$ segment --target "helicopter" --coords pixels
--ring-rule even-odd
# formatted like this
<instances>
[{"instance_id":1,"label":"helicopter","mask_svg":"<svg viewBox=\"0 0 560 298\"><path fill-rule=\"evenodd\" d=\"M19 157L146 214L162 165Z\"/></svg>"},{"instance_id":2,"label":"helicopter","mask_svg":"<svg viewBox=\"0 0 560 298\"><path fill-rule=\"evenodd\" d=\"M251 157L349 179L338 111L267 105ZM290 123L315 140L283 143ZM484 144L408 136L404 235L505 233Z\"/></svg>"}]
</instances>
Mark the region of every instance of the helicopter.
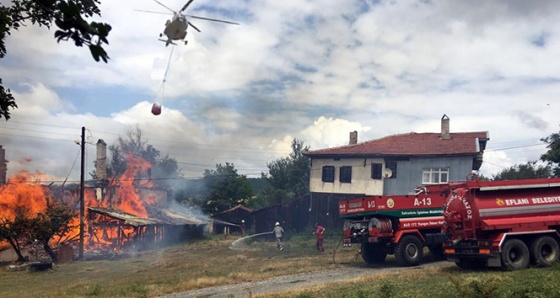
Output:
<instances>
[{"instance_id":1,"label":"helicopter","mask_svg":"<svg viewBox=\"0 0 560 298\"><path fill-rule=\"evenodd\" d=\"M226 23L229 24L239 25L239 23L216 19L202 17L190 15L182 14L194 0L190 0L178 11L173 10L157 0L153 0L160 5L173 13L173 17L166 21L164 31L159 36L159 41L165 42L166 46L170 44L175 45L174 41L183 41L185 45L189 42L185 39L187 34L187 30L189 26L195 29L196 31L201 32L197 27L190 22L187 18L199 19L203 20ZM151 13L162 13L153 11L137 10L139 11ZM163 39L164 34L168 39Z\"/></svg>"}]
</instances>

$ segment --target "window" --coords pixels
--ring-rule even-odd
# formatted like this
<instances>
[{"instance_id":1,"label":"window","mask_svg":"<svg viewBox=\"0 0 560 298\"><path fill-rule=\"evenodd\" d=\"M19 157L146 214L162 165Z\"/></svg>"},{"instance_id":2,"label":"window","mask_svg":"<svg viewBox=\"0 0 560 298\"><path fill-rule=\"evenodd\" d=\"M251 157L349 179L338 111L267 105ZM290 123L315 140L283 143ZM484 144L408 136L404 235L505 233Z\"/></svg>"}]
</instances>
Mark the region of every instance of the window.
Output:
<instances>
[{"instance_id":1,"label":"window","mask_svg":"<svg viewBox=\"0 0 560 298\"><path fill-rule=\"evenodd\" d=\"M387 168L391 170L391 176L387 179L392 179L397 177L397 162L393 161L387 161L385 165L386 167Z\"/></svg>"},{"instance_id":2,"label":"window","mask_svg":"<svg viewBox=\"0 0 560 298\"><path fill-rule=\"evenodd\" d=\"M334 166L323 166L322 171L322 181L325 182L334 182Z\"/></svg>"},{"instance_id":3,"label":"window","mask_svg":"<svg viewBox=\"0 0 560 298\"><path fill-rule=\"evenodd\" d=\"M351 183L352 177L352 167L350 166L342 166L340 169L340 171L339 182L344 183Z\"/></svg>"},{"instance_id":4,"label":"window","mask_svg":"<svg viewBox=\"0 0 560 298\"><path fill-rule=\"evenodd\" d=\"M382 176L383 164L379 163L372 163L371 166L371 177L372 179L381 180L382 178Z\"/></svg>"},{"instance_id":5,"label":"window","mask_svg":"<svg viewBox=\"0 0 560 298\"><path fill-rule=\"evenodd\" d=\"M429 169L424 169L423 171L422 180L422 184L443 184L448 182L449 176L449 168L431 168Z\"/></svg>"}]
</instances>

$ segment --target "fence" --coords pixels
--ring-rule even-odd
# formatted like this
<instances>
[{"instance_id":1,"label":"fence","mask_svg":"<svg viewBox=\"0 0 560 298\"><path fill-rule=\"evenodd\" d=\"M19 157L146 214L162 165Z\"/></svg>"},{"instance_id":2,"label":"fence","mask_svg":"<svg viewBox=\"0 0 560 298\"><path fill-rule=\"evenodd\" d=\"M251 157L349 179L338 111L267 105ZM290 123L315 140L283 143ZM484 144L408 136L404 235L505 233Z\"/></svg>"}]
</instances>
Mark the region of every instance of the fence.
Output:
<instances>
[{"instance_id":1,"label":"fence","mask_svg":"<svg viewBox=\"0 0 560 298\"><path fill-rule=\"evenodd\" d=\"M350 196L327 194L317 194L313 193L297 198L288 202L253 211L250 216L251 221L256 233L260 233L272 231L275 222L280 222L283 228L288 231L301 232L312 229L314 223L318 223L328 229L335 230L342 229L344 221L339 217L338 210L338 204L341 199L346 199Z\"/></svg>"}]
</instances>

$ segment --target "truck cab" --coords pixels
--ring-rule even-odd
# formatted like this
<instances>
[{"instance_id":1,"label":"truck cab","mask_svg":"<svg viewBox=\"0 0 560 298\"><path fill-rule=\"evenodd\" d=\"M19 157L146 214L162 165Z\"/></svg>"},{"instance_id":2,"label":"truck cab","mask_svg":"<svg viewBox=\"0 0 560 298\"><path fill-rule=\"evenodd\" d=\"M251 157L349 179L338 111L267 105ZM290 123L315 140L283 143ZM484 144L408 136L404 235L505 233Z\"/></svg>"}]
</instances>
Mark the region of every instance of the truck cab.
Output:
<instances>
[{"instance_id":1,"label":"truck cab","mask_svg":"<svg viewBox=\"0 0 560 298\"><path fill-rule=\"evenodd\" d=\"M399 264L403 266L413 266L418 265L423 257L423 249L426 245L432 254L439 258L443 257L442 243L448 239L441 231L443 224L443 205L449 193L449 184L441 184L418 187L414 194L402 195L368 196L339 202L339 216L347 219L343 227L343 244L347 246L354 244L360 244L362 257L368 264L378 264L383 262L388 254L394 254Z\"/></svg>"}]
</instances>

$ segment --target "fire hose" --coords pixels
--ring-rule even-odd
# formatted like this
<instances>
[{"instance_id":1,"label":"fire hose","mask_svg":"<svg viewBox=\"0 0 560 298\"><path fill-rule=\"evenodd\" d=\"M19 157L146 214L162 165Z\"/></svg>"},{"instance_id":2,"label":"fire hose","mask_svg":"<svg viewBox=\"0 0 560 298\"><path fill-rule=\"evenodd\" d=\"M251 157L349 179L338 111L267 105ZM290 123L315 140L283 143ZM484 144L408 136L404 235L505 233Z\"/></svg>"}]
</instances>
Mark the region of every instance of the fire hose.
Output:
<instances>
[{"instance_id":1,"label":"fire hose","mask_svg":"<svg viewBox=\"0 0 560 298\"><path fill-rule=\"evenodd\" d=\"M333 263L338 265L339 263L336 262L336 256L338 249L339 251L340 245L343 243L344 237L343 235L342 238L338 243L334 251L333 256ZM352 262L355 262L357 260L358 256L361 252L361 249L354 255L354 259L353 257Z\"/></svg>"}]
</instances>

